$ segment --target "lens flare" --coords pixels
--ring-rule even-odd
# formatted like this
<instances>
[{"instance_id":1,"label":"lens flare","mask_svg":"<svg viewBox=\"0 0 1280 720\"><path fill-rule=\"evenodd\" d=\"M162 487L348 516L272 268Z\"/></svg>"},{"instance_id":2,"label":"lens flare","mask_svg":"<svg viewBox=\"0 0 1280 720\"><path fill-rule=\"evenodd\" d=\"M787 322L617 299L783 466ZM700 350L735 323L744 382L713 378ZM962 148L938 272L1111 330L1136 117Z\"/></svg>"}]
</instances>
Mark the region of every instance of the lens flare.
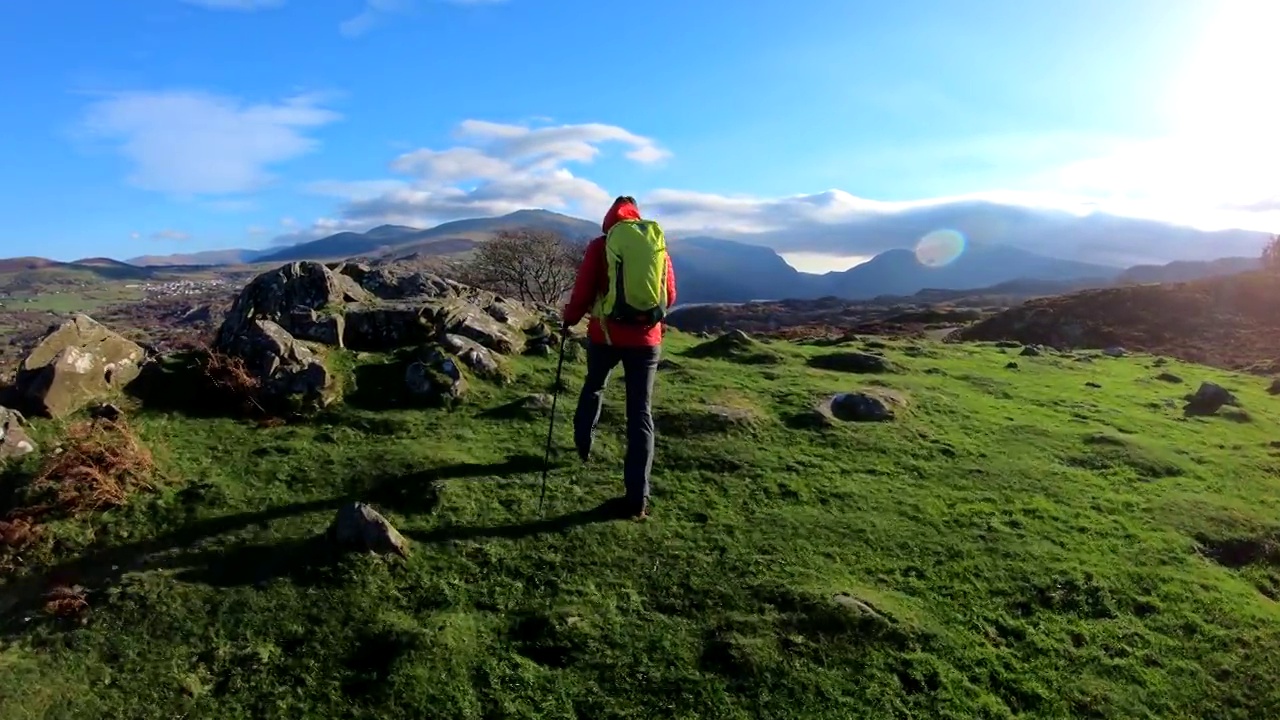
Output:
<instances>
[{"instance_id":1,"label":"lens flare","mask_svg":"<svg viewBox=\"0 0 1280 720\"><path fill-rule=\"evenodd\" d=\"M914 250L917 261L928 267L941 267L949 264L957 259L963 253L966 243L965 237L958 231L947 229L939 229L931 232L922 237L917 243Z\"/></svg>"}]
</instances>

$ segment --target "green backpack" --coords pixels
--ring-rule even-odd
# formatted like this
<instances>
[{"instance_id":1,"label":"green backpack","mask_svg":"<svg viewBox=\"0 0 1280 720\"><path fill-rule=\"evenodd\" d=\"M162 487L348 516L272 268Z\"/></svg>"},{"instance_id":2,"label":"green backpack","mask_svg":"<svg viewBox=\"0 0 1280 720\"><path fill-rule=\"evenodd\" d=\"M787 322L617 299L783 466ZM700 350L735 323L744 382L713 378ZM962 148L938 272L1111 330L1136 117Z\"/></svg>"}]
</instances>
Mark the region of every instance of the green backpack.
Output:
<instances>
[{"instance_id":1,"label":"green backpack","mask_svg":"<svg viewBox=\"0 0 1280 720\"><path fill-rule=\"evenodd\" d=\"M647 326L655 325L665 319L668 309L667 282L667 251L664 234L659 224L651 220L621 220L611 227L605 238L604 249L606 258L608 285L604 294L597 300L594 315L617 323Z\"/></svg>"}]
</instances>

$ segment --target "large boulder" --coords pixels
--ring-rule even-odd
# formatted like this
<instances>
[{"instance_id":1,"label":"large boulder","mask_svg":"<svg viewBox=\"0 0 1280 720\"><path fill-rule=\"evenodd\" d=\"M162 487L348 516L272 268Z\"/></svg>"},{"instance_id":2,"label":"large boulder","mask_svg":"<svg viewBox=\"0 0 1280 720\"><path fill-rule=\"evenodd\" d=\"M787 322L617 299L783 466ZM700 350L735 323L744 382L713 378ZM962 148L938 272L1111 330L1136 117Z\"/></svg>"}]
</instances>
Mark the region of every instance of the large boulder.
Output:
<instances>
[{"instance_id":1,"label":"large boulder","mask_svg":"<svg viewBox=\"0 0 1280 720\"><path fill-rule=\"evenodd\" d=\"M142 347L112 331L86 315L76 314L42 339L21 363L15 382L18 397L36 413L58 418L71 414L95 402L112 396L139 375L145 352Z\"/></svg>"},{"instance_id":2,"label":"large boulder","mask_svg":"<svg viewBox=\"0 0 1280 720\"><path fill-rule=\"evenodd\" d=\"M35 444L26 433L24 427L25 420L21 414L16 411L0 406L0 467L8 460L19 458L34 452L36 448Z\"/></svg>"},{"instance_id":3,"label":"large boulder","mask_svg":"<svg viewBox=\"0 0 1280 720\"><path fill-rule=\"evenodd\" d=\"M468 337L488 349L504 354L509 354L523 350L524 340L519 332L508 325L493 318L482 308L470 302L462 301L455 301L447 304L441 309L440 317L442 330L446 333Z\"/></svg>"},{"instance_id":4,"label":"large boulder","mask_svg":"<svg viewBox=\"0 0 1280 720\"><path fill-rule=\"evenodd\" d=\"M344 345L348 348L361 351L380 351L423 344L432 339L439 333L438 319L439 306L411 301L397 301L372 304L353 304L347 307L345 314L344 335Z\"/></svg>"},{"instance_id":5,"label":"large boulder","mask_svg":"<svg viewBox=\"0 0 1280 720\"><path fill-rule=\"evenodd\" d=\"M334 266L338 273L355 281L367 292L380 299L393 300L416 298L440 299L461 297L467 293L467 287L456 282L431 273L416 271L407 271L391 266L382 266L374 268L364 264L347 262Z\"/></svg>"},{"instance_id":6,"label":"large boulder","mask_svg":"<svg viewBox=\"0 0 1280 720\"><path fill-rule=\"evenodd\" d=\"M459 335L445 334L441 340L442 346L460 360L466 366L480 376L495 379L505 379L504 366L497 359L491 351L468 338Z\"/></svg>"},{"instance_id":7,"label":"large boulder","mask_svg":"<svg viewBox=\"0 0 1280 720\"><path fill-rule=\"evenodd\" d=\"M243 360L248 371L259 380L263 400L299 411L308 411L325 407L335 400L338 394L336 378L326 367L316 353L277 324L269 320L256 319L231 339L225 351Z\"/></svg>"},{"instance_id":8,"label":"large boulder","mask_svg":"<svg viewBox=\"0 0 1280 720\"><path fill-rule=\"evenodd\" d=\"M224 350L235 342L238 335L247 331L256 319L269 320L284 329L292 336L330 344L340 344L343 336L342 312L347 303L370 300L369 293L350 277L333 271L322 263L304 261L291 263L263 273L250 282L241 292L226 315L216 340L217 349Z\"/></svg>"}]
</instances>

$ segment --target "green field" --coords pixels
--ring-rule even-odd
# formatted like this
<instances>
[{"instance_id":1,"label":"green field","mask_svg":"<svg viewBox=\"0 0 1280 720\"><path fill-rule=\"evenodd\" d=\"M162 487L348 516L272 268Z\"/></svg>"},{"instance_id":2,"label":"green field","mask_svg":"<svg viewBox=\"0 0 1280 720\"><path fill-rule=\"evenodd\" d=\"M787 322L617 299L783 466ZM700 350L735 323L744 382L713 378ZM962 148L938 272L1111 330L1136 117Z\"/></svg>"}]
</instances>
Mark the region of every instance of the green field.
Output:
<instances>
[{"instance_id":1,"label":"green field","mask_svg":"<svg viewBox=\"0 0 1280 720\"><path fill-rule=\"evenodd\" d=\"M103 306L125 302L135 302L144 298L144 293L140 289L121 286L107 285L99 287L89 287L79 290L22 294L4 300L6 308L18 311L70 313L81 312L90 312Z\"/></svg>"},{"instance_id":2,"label":"green field","mask_svg":"<svg viewBox=\"0 0 1280 720\"><path fill-rule=\"evenodd\" d=\"M11 599L49 568L84 570L93 610L82 627L27 609L10 614L0 655L0 718L37 718L1263 718L1280 716L1280 619L1274 538L1280 530L1280 408L1259 379L1140 356L1082 362L1055 355L1015 358L991 346L890 342L885 352L900 372L860 376L809 368L806 357L856 348L774 344L752 364L682 356L697 340L675 333L657 389L658 444L652 520L608 522L591 510L621 492L622 386L615 378L595 459L583 468L569 447L568 412L584 366L570 362L544 519L536 514L545 419L508 419L488 412L550 385L555 359L522 359L508 388L475 384L469 402L453 410L379 410L364 387L361 401L309 423L271 428L150 409L131 420L168 477L158 492L138 496L125 508L50 526L59 543L37 547L22 578L0 592ZM411 540L413 553L406 561L353 556L330 561L317 540L341 502L371 501ZM806 420L818 397L871 384L897 389L910 403L893 422L813 427ZM1243 410L1208 418L1183 418L1180 398L1206 379L1236 391ZM737 423L723 423L700 409L707 403L738 407ZM1154 379L1163 370L1185 377L1185 385ZM58 428L34 428L48 448ZM19 485L34 462L7 476Z\"/></svg>"}]
</instances>

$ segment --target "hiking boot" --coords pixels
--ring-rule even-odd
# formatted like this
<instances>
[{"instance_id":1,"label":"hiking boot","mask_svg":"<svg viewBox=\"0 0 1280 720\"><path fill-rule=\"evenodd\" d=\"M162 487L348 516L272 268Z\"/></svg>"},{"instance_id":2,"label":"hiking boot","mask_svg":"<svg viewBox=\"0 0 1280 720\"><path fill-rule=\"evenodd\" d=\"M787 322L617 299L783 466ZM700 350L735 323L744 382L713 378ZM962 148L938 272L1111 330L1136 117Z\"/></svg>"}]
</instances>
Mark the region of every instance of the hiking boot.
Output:
<instances>
[{"instance_id":1,"label":"hiking boot","mask_svg":"<svg viewBox=\"0 0 1280 720\"><path fill-rule=\"evenodd\" d=\"M637 502L631 502L629 513L630 518L637 521L643 521L649 518L648 498L646 497Z\"/></svg>"}]
</instances>

